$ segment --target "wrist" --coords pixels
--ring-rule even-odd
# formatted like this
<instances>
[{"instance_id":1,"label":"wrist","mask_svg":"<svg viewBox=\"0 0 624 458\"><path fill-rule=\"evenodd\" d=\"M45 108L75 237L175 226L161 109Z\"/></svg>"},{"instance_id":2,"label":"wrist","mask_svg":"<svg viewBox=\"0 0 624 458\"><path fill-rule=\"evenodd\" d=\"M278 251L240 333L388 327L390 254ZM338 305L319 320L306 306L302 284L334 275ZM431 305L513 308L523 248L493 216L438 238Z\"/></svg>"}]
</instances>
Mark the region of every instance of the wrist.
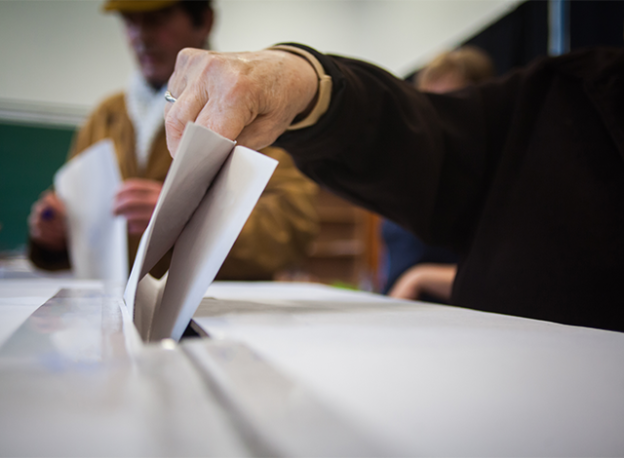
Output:
<instances>
[{"instance_id":1,"label":"wrist","mask_svg":"<svg viewBox=\"0 0 624 458\"><path fill-rule=\"evenodd\" d=\"M268 50L285 52L296 56L307 62L307 63L314 71L316 75L316 90L314 95L305 108L299 112L287 130L297 130L314 125L318 120L327 110L331 101L332 83L331 77L325 73L325 71L319 61L309 52L296 46L286 45L278 45L268 48Z\"/></svg>"}]
</instances>

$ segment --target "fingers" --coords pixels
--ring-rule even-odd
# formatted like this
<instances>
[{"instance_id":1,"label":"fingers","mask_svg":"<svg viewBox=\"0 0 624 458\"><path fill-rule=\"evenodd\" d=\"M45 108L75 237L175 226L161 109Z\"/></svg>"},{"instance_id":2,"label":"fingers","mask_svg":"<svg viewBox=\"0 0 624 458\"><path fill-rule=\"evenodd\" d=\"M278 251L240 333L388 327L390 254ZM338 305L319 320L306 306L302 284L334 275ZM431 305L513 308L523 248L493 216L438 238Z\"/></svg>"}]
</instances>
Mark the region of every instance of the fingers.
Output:
<instances>
[{"instance_id":1,"label":"fingers","mask_svg":"<svg viewBox=\"0 0 624 458\"><path fill-rule=\"evenodd\" d=\"M129 199L124 199L115 206L114 213L117 215L123 216L127 221L129 234L140 234L147 228L155 207L155 204L150 201L140 201Z\"/></svg>"},{"instance_id":2,"label":"fingers","mask_svg":"<svg viewBox=\"0 0 624 458\"><path fill-rule=\"evenodd\" d=\"M139 178L131 178L124 181L118 190L117 195L127 193L132 193L136 192L141 193L154 193L159 194L162 188L162 183L154 180L143 179Z\"/></svg>"},{"instance_id":3,"label":"fingers","mask_svg":"<svg viewBox=\"0 0 624 458\"><path fill-rule=\"evenodd\" d=\"M132 234L140 234L147 228L155 207L155 201L140 199L134 199L131 197L127 198L124 198L115 203L114 214L124 216L128 224L128 231Z\"/></svg>"},{"instance_id":4,"label":"fingers","mask_svg":"<svg viewBox=\"0 0 624 458\"><path fill-rule=\"evenodd\" d=\"M39 202L44 206L52 210L54 214L65 216L65 206L59 198L54 192L50 191L46 191L42 196Z\"/></svg>"},{"instance_id":5,"label":"fingers","mask_svg":"<svg viewBox=\"0 0 624 458\"><path fill-rule=\"evenodd\" d=\"M128 231L132 234L140 234L146 229L157 203L159 195L162 189L162 184L153 180L137 179L130 179L125 181L116 195L113 206L113 210L114 214L124 216L128 223Z\"/></svg>"},{"instance_id":6,"label":"fingers","mask_svg":"<svg viewBox=\"0 0 624 458\"><path fill-rule=\"evenodd\" d=\"M175 103L168 103L165 109L165 127L167 134L167 145L172 157L175 157L179 143L187 123L196 121L199 114L209 101L204 91L198 91L198 94L193 94L189 91L183 91L178 97Z\"/></svg>"},{"instance_id":7,"label":"fingers","mask_svg":"<svg viewBox=\"0 0 624 458\"><path fill-rule=\"evenodd\" d=\"M47 234L59 231L59 224L57 220L42 216L47 209L47 207L42 202L38 202L33 205L28 219L30 235L34 238L38 239L43 237Z\"/></svg>"},{"instance_id":8,"label":"fingers","mask_svg":"<svg viewBox=\"0 0 624 458\"><path fill-rule=\"evenodd\" d=\"M254 118L254 114L249 109L241 108L241 106L231 106L222 102L222 97L214 96L203 108L197 117L195 122L205 127L230 140L237 140L241 132L250 121Z\"/></svg>"},{"instance_id":9,"label":"fingers","mask_svg":"<svg viewBox=\"0 0 624 458\"><path fill-rule=\"evenodd\" d=\"M114 209L114 214L124 216L129 220L136 219L150 219L156 205L151 202L140 199L125 198L116 203Z\"/></svg>"},{"instance_id":10,"label":"fingers","mask_svg":"<svg viewBox=\"0 0 624 458\"><path fill-rule=\"evenodd\" d=\"M143 233L146 229L149 224L151 218L152 212L142 212L139 211L135 212L129 212L123 215L127 222L127 228L129 233L135 235L139 235Z\"/></svg>"},{"instance_id":11,"label":"fingers","mask_svg":"<svg viewBox=\"0 0 624 458\"><path fill-rule=\"evenodd\" d=\"M148 212L151 215L156 204L162 187L161 183L150 180L136 179L129 179L123 183L116 195L113 204L113 210L114 214L128 216L133 213L144 213Z\"/></svg>"},{"instance_id":12,"label":"fingers","mask_svg":"<svg viewBox=\"0 0 624 458\"><path fill-rule=\"evenodd\" d=\"M176 152L187 122L195 122L243 145L257 149L273 143L278 136L282 134L297 114L305 111L313 101L318 87L318 78L312 66L302 58L285 52L268 50L250 53L217 53L193 49L185 49L179 53L175 71L169 82L168 89L177 98L177 102L167 104L165 111L165 123L168 147L173 157Z\"/></svg>"},{"instance_id":13,"label":"fingers","mask_svg":"<svg viewBox=\"0 0 624 458\"><path fill-rule=\"evenodd\" d=\"M58 197L53 192L47 191L31 208L31 212L28 219L30 237L39 244L53 250L61 250L65 248L66 244L66 234L65 207Z\"/></svg>"},{"instance_id":14,"label":"fingers","mask_svg":"<svg viewBox=\"0 0 624 458\"><path fill-rule=\"evenodd\" d=\"M143 219L139 220L128 220L127 225L128 233L132 235L140 235L144 233L147 228L149 224L149 217L147 220Z\"/></svg>"},{"instance_id":15,"label":"fingers","mask_svg":"<svg viewBox=\"0 0 624 458\"><path fill-rule=\"evenodd\" d=\"M255 111L253 108L254 104L251 99L240 104L237 89L248 64L234 55L225 55L192 49L180 51L176 65L176 70L169 82L169 90L177 95L177 101L173 104L168 104L165 109L165 125L167 133L167 142L170 153L175 156L182 134L188 122L195 122L231 140L235 140L245 126L253 120Z\"/></svg>"},{"instance_id":16,"label":"fingers","mask_svg":"<svg viewBox=\"0 0 624 458\"><path fill-rule=\"evenodd\" d=\"M43 193L41 198L36 202L35 202L31 208L31 214L29 218L33 223L39 223L48 222L51 224L54 222L60 222L64 220L65 216L65 207L56 194L50 191Z\"/></svg>"},{"instance_id":17,"label":"fingers","mask_svg":"<svg viewBox=\"0 0 624 458\"><path fill-rule=\"evenodd\" d=\"M168 148L172 157L175 157L180 139L188 122L194 122L201 111L208 101L208 92L200 87L187 90L188 81L202 80L196 73L200 73L209 57L206 53L196 49L187 48L182 50L178 54L174 71L168 83L168 90L178 100L174 103L167 103L165 107L165 123Z\"/></svg>"}]
</instances>

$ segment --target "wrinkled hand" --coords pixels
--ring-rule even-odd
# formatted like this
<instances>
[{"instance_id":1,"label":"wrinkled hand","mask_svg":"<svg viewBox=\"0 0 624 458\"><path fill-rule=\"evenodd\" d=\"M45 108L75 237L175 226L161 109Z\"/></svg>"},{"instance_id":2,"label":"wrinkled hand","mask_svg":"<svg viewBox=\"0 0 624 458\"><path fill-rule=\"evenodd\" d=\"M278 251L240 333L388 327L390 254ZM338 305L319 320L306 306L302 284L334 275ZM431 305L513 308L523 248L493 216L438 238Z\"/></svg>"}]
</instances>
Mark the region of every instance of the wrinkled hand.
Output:
<instances>
[{"instance_id":1,"label":"wrinkled hand","mask_svg":"<svg viewBox=\"0 0 624 458\"><path fill-rule=\"evenodd\" d=\"M129 233L138 235L143 233L147 227L155 207L162 188L162 183L155 181L135 178L126 180L119 189L115 197L113 211L115 215L123 215L127 220Z\"/></svg>"},{"instance_id":2,"label":"wrinkled hand","mask_svg":"<svg viewBox=\"0 0 624 458\"><path fill-rule=\"evenodd\" d=\"M408 299L417 300L421 295L425 293L448 302L451 296L453 282L457 271L457 266L453 264L433 264L423 263L415 266L409 269L401 275L389 293L389 296L400 299Z\"/></svg>"},{"instance_id":3,"label":"wrinkled hand","mask_svg":"<svg viewBox=\"0 0 624 458\"><path fill-rule=\"evenodd\" d=\"M313 67L303 58L283 51L269 50L246 53L219 53L195 49L184 49L178 55L175 69L167 88L178 100L174 103L168 103L165 109L165 122L169 151L174 155L187 122L193 121L243 145L255 149L260 149L273 143L286 129L298 113L306 111L312 103L317 91L318 79Z\"/></svg>"},{"instance_id":4,"label":"wrinkled hand","mask_svg":"<svg viewBox=\"0 0 624 458\"><path fill-rule=\"evenodd\" d=\"M50 191L46 191L41 196L39 200L33 204L28 220L29 226L29 232L31 239L40 245L51 250L60 251L66 248L67 239L66 220L66 210L64 205L54 192Z\"/></svg>"}]
</instances>

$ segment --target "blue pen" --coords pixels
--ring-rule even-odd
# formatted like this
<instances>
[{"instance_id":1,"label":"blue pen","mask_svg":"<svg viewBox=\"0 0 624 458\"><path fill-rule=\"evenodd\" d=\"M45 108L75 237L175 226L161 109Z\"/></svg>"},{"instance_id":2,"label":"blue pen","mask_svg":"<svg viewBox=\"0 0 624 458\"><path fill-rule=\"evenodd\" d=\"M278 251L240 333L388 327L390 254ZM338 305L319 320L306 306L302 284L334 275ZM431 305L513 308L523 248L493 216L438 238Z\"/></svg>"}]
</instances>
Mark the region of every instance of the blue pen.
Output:
<instances>
[{"instance_id":1,"label":"blue pen","mask_svg":"<svg viewBox=\"0 0 624 458\"><path fill-rule=\"evenodd\" d=\"M53 209L49 207L48 207L44 209L41 215L42 220L47 221L54 219L55 215L55 213Z\"/></svg>"}]
</instances>

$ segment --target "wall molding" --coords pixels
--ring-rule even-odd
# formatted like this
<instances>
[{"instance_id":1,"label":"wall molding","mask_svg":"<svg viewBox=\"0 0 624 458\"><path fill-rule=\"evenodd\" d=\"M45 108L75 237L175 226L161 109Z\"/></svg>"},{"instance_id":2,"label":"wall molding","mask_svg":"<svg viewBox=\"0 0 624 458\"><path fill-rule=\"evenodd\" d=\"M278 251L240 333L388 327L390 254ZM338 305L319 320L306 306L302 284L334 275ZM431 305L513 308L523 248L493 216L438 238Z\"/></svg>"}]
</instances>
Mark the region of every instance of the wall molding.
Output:
<instances>
[{"instance_id":1,"label":"wall molding","mask_svg":"<svg viewBox=\"0 0 624 458\"><path fill-rule=\"evenodd\" d=\"M89 112L89 108L81 106L57 104L16 100L0 98L0 122L8 123L31 124L62 127L76 127L81 126Z\"/></svg>"}]
</instances>

